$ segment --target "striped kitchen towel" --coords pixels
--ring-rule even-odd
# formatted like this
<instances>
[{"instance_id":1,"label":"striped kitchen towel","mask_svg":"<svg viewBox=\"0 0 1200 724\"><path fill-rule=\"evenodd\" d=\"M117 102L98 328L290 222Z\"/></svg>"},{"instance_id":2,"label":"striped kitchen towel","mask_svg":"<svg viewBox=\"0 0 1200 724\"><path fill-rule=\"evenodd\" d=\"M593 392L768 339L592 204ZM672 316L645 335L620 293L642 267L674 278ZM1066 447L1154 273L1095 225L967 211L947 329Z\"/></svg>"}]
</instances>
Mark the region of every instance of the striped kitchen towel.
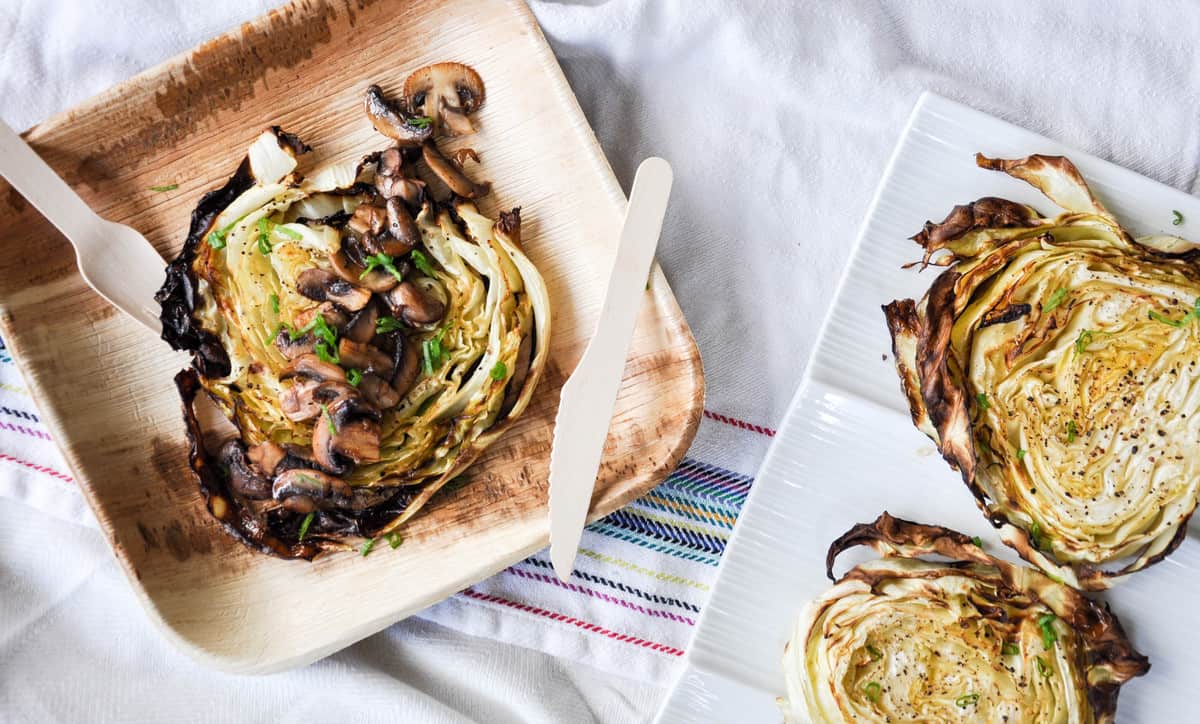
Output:
<instances>
[{"instance_id":1,"label":"striped kitchen towel","mask_svg":"<svg viewBox=\"0 0 1200 724\"><path fill-rule=\"evenodd\" d=\"M747 471L758 464L773 430L706 409L693 449L663 484L630 505L590 525L584 533L575 572L567 583L559 580L552 571L547 552L542 551L420 614L424 617L468 633L541 650L644 681L668 684L676 670L707 597L725 546L752 483ZM72 522L96 525L22 382L9 350L0 345L0 492Z\"/></svg>"}]
</instances>

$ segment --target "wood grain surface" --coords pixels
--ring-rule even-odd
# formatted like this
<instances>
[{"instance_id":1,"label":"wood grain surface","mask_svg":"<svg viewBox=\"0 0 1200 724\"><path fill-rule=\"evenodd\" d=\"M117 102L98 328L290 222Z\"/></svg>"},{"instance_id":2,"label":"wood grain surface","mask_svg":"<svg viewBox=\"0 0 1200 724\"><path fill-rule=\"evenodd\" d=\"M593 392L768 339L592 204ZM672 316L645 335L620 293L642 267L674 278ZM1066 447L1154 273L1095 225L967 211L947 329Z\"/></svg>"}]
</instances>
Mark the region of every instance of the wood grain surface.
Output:
<instances>
[{"instance_id":1,"label":"wood grain surface","mask_svg":"<svg viewBox=\"0 0 1200 724\"><path fill-rule=\"evenodd\" d=\"M311 170L324 161L357 157L386 145L361 114L360 95L372 81L395 94L409 71L433 61L456 60L475 66L487 84L487 102L477 116L480 132L468 140L482 158L475 177L491 179L496 190L480 205L487 215L520 204L527 250L546 278L553 300L554 334L547 373L527 414L468 472L469 484L434 500L407 529L400 549L379 548L367 558L339 553L310 564L253 554L226 535L207 514L188 468L180 404L171 380L185 360L83 285L68 243L9 187L0 183L0 331L12 348L39 407L142 603L169 638L208 665L236 672L263 673L311 662L387 626L546 546L547 467L559 389L578 361L595 324L623 213L625 198L531 13L520 1L466 0L359 2L298 1L203 45L30 130L25 137L100 215L138 227L167 259L181 248L191 210L203 192L225 180L261 129L276 123L314 146L300 168ZM677 464L693 438L703 404L703 378L698 351L670 289L656 267L642 307L589 517L603 516L654 486ZM156 194L149 187L171 184L179 188Z\"/></svg>"}]
</instances>

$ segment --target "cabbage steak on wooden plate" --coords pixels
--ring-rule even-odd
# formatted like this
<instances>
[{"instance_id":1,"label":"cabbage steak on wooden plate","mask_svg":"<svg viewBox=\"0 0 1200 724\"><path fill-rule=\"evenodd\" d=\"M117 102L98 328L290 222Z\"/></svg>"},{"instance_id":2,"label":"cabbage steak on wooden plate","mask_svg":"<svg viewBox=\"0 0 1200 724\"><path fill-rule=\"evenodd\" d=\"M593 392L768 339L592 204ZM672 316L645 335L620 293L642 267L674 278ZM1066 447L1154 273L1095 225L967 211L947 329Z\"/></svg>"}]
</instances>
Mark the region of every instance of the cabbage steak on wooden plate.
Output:
<instances>
[{"instance_id":1,"label":"cabbage steak on wooden plate","mask_svg":"<svg viewBox=\"0 0 1200 724\"><path fill-rule=\"evenodd\" d=\"M544 280L521 248L519 208L494 220L483 216L472 201L490 190L463 173L469 149L448 158L436 146L435 135L472 133L471 114L484 100L483 82L468 66L442 62L415 72L405 85L403 99L389 100L376 85L367 90L364 105L371 124L395 143L357 163L329 166L304 177L296 169L307 145L277 127L262 134L226 185L203 196L193 215L189 237L159 294L166 341L193 353L194 367L177 376L192 444L191 461L211 512L229 532L255 549L285 557L312 558L324 552L361 546L365 555L379 539L398 546L400 526L479 456L528 406L549 354L550 304ZM238 430L216 452L207 450L192 402L202 388Z\"/></svg>"}]
</instances>

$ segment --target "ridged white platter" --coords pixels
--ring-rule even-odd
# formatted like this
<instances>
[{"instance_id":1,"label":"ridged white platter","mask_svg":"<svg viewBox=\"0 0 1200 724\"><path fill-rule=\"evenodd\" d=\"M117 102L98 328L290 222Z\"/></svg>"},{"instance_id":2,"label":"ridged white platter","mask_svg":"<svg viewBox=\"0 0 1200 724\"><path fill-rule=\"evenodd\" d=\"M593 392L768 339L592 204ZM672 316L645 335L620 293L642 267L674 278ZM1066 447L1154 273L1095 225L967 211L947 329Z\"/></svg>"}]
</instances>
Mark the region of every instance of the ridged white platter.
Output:
<instances>
[{"instance_id":1,"label":"ridged white platter","mask_svg":"<svg viewBox=\"0 0 1200 724\"><path fill-rule=\"evenodd\" d=\"M659 714L659 724L703 722L778 722L782 718L775 700L784 690L779 657L801 606L831 585L823 571L828 543L856 523L872 521L883 509L903 518L944 525L983 538L989 551L1017 560L997 539L958 475L943 462L928 439L912 426L893 366L889 338L880 306L898 297L920 298L937 271L902 270L903 264L920 258L919 248L908 239L928 219L941 220L954 205L992 194L1056 212L1046 199L1021 181L975 167L973 154L1016 158L1035 153L1068 155L1104 203L1136 235L1162 232L1200 238L1200 199L928 92L920 98L881 182L799 390L757 478L721 564L718 581L701 618L683 672ZM1194 522L1188 540L1166 560L1104 595L1138 647L1152 662L1150 674L1123 687L1118 710L1118 722L1184 721L1196 716L1194 698L1200 652L1197 600L1200 596L1200 548ZM839 562L838 573L862 559L847 554ZM1172 227L1172 209L1181 211L1189 222Z\"/></svg>"}]
</instances>

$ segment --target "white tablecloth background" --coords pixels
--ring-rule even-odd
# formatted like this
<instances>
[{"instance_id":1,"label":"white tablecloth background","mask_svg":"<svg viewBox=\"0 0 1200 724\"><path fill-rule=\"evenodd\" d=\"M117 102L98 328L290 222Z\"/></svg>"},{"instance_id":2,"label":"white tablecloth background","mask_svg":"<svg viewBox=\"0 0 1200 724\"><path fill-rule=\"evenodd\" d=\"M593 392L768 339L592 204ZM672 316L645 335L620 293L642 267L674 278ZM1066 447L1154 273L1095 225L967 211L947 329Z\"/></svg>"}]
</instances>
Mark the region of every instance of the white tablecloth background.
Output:
<instances>
[{"instance_id":1,"label":"white tablecloth background","mask_svg":"<svg viewBox=\"0 0 1200 724\"><path fill-rule=\"evenodd\" d=\"M945 2L580 2L535 2L535 11L625 188L639 159L657 153L675 164L676 189L659 257L700 342L712 400L727 414L770 427L782 416L884 163L920 90L929 88L1192 192L1197 182L1200 8L1190 3L996 1L951 7ZM312 667L266 678L233 677L205 671L173 650L150 628L98 533L11 499L0 498L0 721L536 721L638 721L650 716L664 692L661 686L605 673L565 659L468 635L418 619L404 622ZM266 0L0 0L0 117L21 129L264 11ZM739 470L761 455L761 442L717 435L704 440L706 459Z\"/></svg>"}]
</instances>

